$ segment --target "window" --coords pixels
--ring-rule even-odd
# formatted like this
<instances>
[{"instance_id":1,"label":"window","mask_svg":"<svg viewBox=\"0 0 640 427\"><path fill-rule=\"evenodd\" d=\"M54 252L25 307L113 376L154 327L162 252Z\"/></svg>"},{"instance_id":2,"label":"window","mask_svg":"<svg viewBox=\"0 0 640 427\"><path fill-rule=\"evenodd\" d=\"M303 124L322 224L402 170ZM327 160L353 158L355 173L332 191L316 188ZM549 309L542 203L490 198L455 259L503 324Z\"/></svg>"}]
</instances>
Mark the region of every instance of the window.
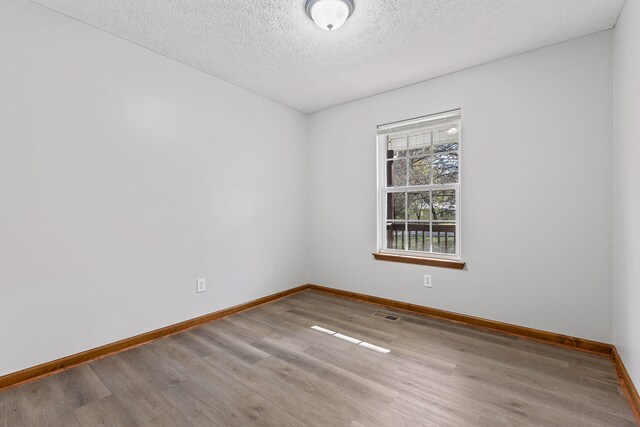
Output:
<instances>
[{"instance_id":1,"label":"window","mask_svg":"<svg viewBox=\"0 0 640 427\"><path fill-rule=\"evenodd\" d=\"M378 204L379 225L378 238L378 252L394 254L460 260L460 151L461 121L460 110L448 112L386 125L378 126L378 161L379 165Z\"/></svg>"}]
</instances>

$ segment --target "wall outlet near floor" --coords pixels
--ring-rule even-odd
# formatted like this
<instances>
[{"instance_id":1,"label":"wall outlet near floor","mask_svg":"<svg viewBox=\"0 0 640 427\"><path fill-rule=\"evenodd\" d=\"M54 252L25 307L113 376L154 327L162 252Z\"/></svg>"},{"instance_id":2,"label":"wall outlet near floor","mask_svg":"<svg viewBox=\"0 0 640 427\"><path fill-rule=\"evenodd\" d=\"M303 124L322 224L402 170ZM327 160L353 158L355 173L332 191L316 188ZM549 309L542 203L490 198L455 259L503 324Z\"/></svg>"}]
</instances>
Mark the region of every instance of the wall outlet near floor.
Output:
<instances>
[{"instance_id":1,"label":"wall outlet near floor","mask_svg":"<svg viewBox=\"0 0 640 427\"><path fill-rule=\"evenodd\" d=\"M205 292L206 290L206 282L205 278L202 278L197 280L197 291L198 293Z\"/></svg>"},{"instance_id":2,"label":"wall outlet near floor","mask_svg":"<svg viewBox=\"0 0 640 427\"><path fill-rule=\"evenodd\" d=\"M432 282L431 275L429 275L425 274L424 277L423 281L424 287L432 288Z\"/></svg>"}]
</instances>

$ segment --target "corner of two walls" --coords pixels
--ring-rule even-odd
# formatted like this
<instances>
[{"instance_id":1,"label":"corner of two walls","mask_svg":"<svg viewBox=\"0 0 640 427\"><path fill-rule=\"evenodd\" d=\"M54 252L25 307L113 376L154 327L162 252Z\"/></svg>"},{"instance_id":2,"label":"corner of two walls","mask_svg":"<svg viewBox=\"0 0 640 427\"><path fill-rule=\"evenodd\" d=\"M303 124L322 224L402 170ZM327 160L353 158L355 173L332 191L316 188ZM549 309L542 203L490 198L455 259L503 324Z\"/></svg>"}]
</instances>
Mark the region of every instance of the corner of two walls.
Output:
<instances>
[{"instance_id":1,"label":"corner of two walls","mask_svg":"<svg viewBox=\"0 0 640 427\"><path fill-rule=\"evenodd\" d=\"M611 342L612 334L612 31L602 32L501 60L407 87L314 113L311 118L311 182L312 192L311 283L394 299L598 341ZM377 125L449 110L462 107L462 258L468 265L465 271L374 261L371 254L376 250L376 166L375 143ZM422 287L422 274L432 274L433 289Z\"/></svg>"},{"instance_id":2,"label":"corner of two walls","mask_svg":"<svg viewBox=\"0 0 640 427\"><path fill-rule=\"evenodd\" d=\"M640 264L640 228L638 221L640 217L640 195L638 191L640 180L640 121L640 79L640 2L633 0L627 0L614 31L614 94L613 189L614 197L613 220L614 242L613 248L614 270L613 295L613 333L614 342L636 386L640 386Z\"/></svg>"},{"instance_id":3,"label":"corner of two walls","mask_svg":"<svg viewBox=\"0 0 640 427\"><path fill-rule=\"evenodd\" d=\"M297 286L308 281L305 230L308 226L307 212L302 202L307 196L306 159L307 116L26 0L0 1L0 113L0 343L0 376ZM207 292L196 294L196 279L207 278Z\"/></svg>"}]
</instances>

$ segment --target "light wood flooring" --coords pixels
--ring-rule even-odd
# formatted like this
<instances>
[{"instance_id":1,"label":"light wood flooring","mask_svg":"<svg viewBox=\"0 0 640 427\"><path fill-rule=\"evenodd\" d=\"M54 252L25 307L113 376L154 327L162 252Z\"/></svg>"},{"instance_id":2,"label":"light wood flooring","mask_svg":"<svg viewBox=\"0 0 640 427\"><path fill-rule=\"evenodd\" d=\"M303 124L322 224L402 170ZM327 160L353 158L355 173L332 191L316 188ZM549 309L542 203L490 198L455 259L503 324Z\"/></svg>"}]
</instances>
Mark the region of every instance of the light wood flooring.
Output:
<instances>
[{"instance_id":1,"label":"light wood flooring","mask_svg":"<svg viewBox=\"0 0 640 427\"><path fill-rule=\"evenodd\" d=\"M136 348L0 393L0 426L202 426L526 426L617 426L636 425L629 405L622 392L610 360L598 356L448 323L306 290L293 296ZM391 351L386 352L311 328L318 326ZM395 322L371 316L376 310L401 317Z\"/></svg>"}]
</instances>

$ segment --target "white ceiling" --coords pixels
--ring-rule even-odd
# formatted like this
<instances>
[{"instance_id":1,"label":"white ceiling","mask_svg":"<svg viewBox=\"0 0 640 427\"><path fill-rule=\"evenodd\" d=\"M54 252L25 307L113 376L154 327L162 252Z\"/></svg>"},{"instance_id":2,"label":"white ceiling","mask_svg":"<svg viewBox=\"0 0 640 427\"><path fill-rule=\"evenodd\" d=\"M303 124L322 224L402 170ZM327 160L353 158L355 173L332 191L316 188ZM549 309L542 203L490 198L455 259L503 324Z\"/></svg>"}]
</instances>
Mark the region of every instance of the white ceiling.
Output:
<instances>
[{"instance_id":1,"label":"white ceiling","mask_svg":"<svg viewBox=\"0 0 640 427\"><path fill-rule=\"evenodd\" d=\"M422 81L476 65L610 28L614 25L625 0L355 0L355 12L342 28L332 33L319 29L304 13L304 0L36 0L36 2L256 93L304 112L311 112Z\"/></svg>"}]
</instances>

